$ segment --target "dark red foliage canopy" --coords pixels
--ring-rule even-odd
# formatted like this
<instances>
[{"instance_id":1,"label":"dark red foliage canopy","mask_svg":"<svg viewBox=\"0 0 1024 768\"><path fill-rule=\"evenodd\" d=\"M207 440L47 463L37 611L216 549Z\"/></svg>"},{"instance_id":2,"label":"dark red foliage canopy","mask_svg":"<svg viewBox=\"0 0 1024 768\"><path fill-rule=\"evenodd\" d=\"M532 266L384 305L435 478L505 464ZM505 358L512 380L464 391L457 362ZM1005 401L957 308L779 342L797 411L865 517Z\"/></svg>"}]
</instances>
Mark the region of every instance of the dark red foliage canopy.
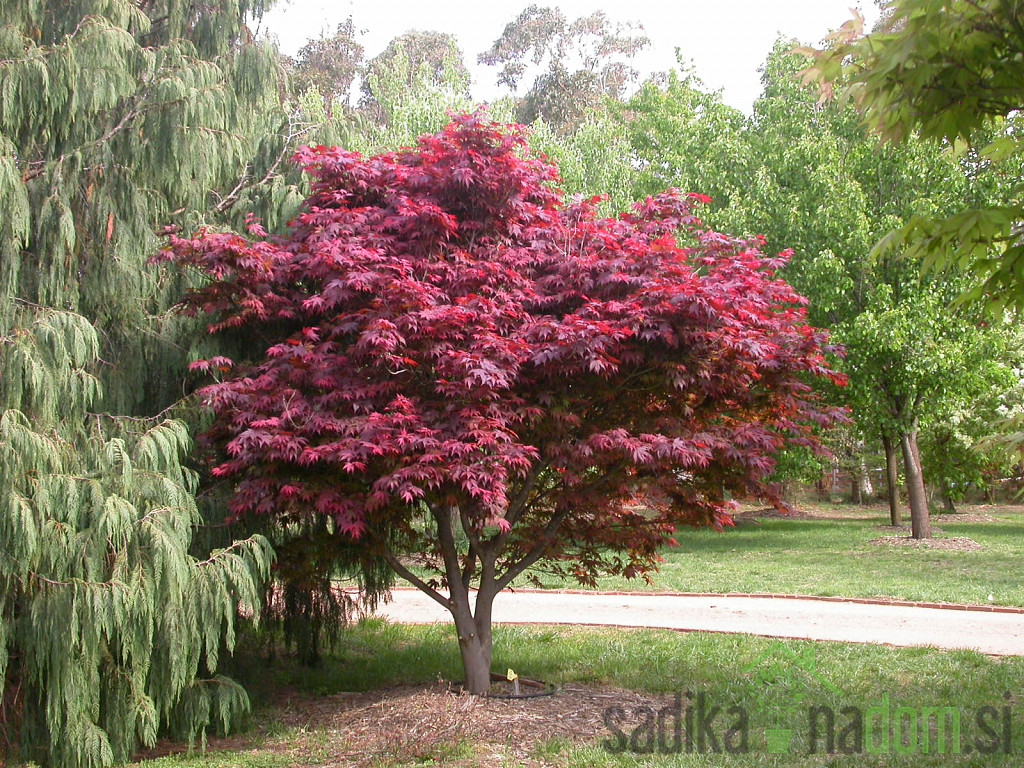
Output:
<instances>
[{"instance_id":1,"label":"dark red foliage canopy","mask_svg":"<svg viewBox=\"0 0 1024 768\"><path fill-rule=\"evenodd\" d=\"M342 532L400 545L424 558L442 554L420 524L424 510L453 509L469 532L501 547L505 567L544 557L587 581L603 567L633 575L648 569L676 523L728 523L724 491L765 495L774 455L786 445L814 445L813 430L841 418L812 392L813 379L840 380L829 368L827 334L806 325L802 298L774 275L787 256L766 258L757 242L705 230L692 209L706 198L671 191L647 200L619 219L598 219L594 200L565 203L552 165L528 155L522 128L491 124L482 113L460 118L413 149L368 158L337 148L304 148L296 157L314 180L312 195L286 238L270 238L253 223L254 242L232 234L201 233L191 239L172 237L164 258L202 269L213 281L188 299L190 308L215 316L211 331L242 327L255 340L267 338L259 356L244 364L217 357L194 365L224 377L202 391L217 418L209 437L227 452L214 473L236 483L231 509L234 516L320 513L332 517Z\"/></svg>"}]
</instances>

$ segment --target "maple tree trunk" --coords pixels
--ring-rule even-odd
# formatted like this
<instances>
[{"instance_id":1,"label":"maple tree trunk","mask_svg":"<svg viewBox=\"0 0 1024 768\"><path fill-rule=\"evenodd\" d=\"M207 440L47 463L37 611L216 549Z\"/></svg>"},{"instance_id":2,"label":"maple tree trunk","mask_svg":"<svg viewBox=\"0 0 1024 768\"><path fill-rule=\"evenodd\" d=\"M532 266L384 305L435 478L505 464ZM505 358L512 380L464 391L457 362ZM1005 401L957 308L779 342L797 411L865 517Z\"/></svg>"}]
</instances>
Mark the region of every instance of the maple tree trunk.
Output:
<instances>
[{"instance_id":1,"label":"maple tree trunk","mask_svg":"<svg viewBox=\"0 0 1024 768\"><path fill-rule=\"evenodd\" d=\"M465 675L465 689L469 694L482 695L487 693L490 687L491 660L493 640L491 622L492 605L494 595L481 591L477 593L475 607L471 606L468 592L462 589L453 589L449 605L456 628Z\"/></svg>"},{"instance_id":2,"label":"maple tree trunk","mask_svg":"<svg viewBox=\"0 0 1024 768\"><path fill-rule=\"evenodd\" d=\"M932 538L931 527L917 441L917 430L911 430L900 435L900 442L903 455L911 514L911 521L912 537L916 539Z\"/></svg>"},{"instance_id":3,"label":"maple tree trunk","mask_svg":"<svg viewBox=\"0 0 1024 768\"><path fill-rule=\"evenodd\" d=\"M445 506L431 511L438 526L438 539L443 558L449 593L447 605L455 623L465 675L465 690L472 695L485 695L490 687L490 672L493 641L492 630L492 609L494 597L499 590L495 579L493 557L480 562L479 587L473 604L468 586L468 580L464 580L454 531L459 519L457 508Z\"/></svg>"},{"instance_id":4,"label":"maple tree trunk","mask_svg":"<svg viewBox=\"0 0 1024 768\"><path fill-rule=\"evenodd\" d=\"M899 503L897 454L893 438L885 435L882 439L886 460L887 495L890 513L891 526L902 526L902 518Z\"/></svg>"}]
</instances>

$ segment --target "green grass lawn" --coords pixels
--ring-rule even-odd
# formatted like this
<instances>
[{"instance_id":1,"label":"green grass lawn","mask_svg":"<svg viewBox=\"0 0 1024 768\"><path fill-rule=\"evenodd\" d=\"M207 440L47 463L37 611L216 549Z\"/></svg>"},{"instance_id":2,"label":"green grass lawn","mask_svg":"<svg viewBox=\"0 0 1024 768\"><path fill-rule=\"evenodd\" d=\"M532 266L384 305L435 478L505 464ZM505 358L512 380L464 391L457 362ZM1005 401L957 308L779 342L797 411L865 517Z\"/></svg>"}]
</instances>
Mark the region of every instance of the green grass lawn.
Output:
<instances>
[{"instance_id":1,"label":"green grass lawn","mask_svg":"<svg viewBox=\"0 0 1024 768\"><path fill-rule=\"evenodd\" d=\"M145 761L140 768L283 768L287 766L455 766L466 768L519 765L617 768L629 766L994 766L1019 768L1024 758L1024 658L993 659L971 652L777 640L749 636L618 629L497 627L493 666L556 684L562 692L546 700L469 703L437 682L458 680L461 666L453 630L449 626L409 627L372 620L347 629L338 649L317 669L300 668L285 658L272 665L244 655L236 672L253 694L256 707L250 732L231 741L214 741L212 752ZM933 518L941 537L967 537L982 547L974 552L873 545L870 540L893 535L885 508L815 505L812 518L769 518L745 522L724 532L683 530L652 585L606 578L599 589L698 592L756 592L898 598L919 601L983 603L1024 606L1019 564L1024 550L1024 507L973 507L969 518ZM695 739L676 752L674 724L677 715ZM818 738L812 740L810 708L816 709ZM939 708L943 724L928 716L928 708ZM546 578L546 587L576 586Z\"/></svg>"},{"instance_id":2,"label":"green grass lawn","mask_svg":"<svg viewBox=\"0 0 1024 768\"><path fill-rule=\"evenodd\" d=\"M755 522L743 522L722 532L707 529L678 531L678 546L663 551L664 560L651 586L642 581L610 577L599 580L598 590L776 593L860 597L885 597L916 601L987 604L989 594L997 605L1024 606L1024 583L1021 566L1024 549L1024 507L967 507L965 512L992 517L992 522L958 522L957 516L933 515L933 525L943 530L936 537L966 537L980 544L981 550L965 551L873 545L870 540L893 535L892 529L879 529L889 523L887 508L840 505L816 505L813 513L830 516L811 519L768 518ZM571 588L579 585L537 573L546 588Z\"/></svg>"},{"instance_id":3,"label":"green grass lawn","mask_svg":"<svg viewBox=\"0 0 1024 768\"><path fill-rule=\"evenodd\" d=\"M346 630L342 649L314 671L283 662L251 669L259 730L225 750L220 744L204 756L167 757L142 763L141 768L275 768L288 765L447 766L642 766L1020 766L1024 749L1024 658L992 659L976 653L795 641L648 630L501 627L496 632L495 665L558 684L562 691L549 699L474 702L438 687L421 687L438 679L457 680L461 669L452 631L447 627L404 627L373 620ZM943 752L938 752L939 721L927 718L930 707L943 708ZM770 752L769 731L788 729L779 754ZM674 723L678 713L683 725L681 751L676 753ZM686 712L691 714L692 752L686 752ZM818 739L811 741L810 708L816 707ZM904 735L898 746L892 739L897 730ZM666 723L659 741L658 716Z\"/></svg>"}]
</instances>

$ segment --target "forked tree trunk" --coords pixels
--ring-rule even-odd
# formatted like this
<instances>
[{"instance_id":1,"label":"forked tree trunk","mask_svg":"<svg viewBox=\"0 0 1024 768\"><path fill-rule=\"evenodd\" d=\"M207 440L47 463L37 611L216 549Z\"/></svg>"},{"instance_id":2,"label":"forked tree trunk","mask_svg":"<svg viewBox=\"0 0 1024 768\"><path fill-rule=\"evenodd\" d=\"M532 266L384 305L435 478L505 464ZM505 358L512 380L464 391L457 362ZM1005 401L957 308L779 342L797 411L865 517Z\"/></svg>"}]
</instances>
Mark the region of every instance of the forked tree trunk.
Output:
<instances>
[{"instance_id":1,"label":"forked tree trunk","mask_svg":"<svg viewBox=\"0 0 1024 768\"><path fill-rule=\"evenodd\" d=\"M886 463L887 496L889 506L891 526L902 526L902 519L899 501L898 474L898 464L895 444L892 436L883 436L882 440L885 453Z\"/></svg>"},{"instance_id":2,"label":"forked tree trunk","mask_svg":"<svg viewBox=\"0 0 1024 768\"><path fill-rule=\"evenodd\" d=\"M917 442L917 433L915 429L900 435L900 442L903 455L911 514L911 534L914 539L932 538L931 526Z\"/></svg>"},{"instance_id":3,"label":"forked tree trunk","mask_svg":"<svg viewBox=\"0 0 1024 768\"><path fill-rule=\"evenodd\" d=\"M452 614L456 628L465 675L465 689L469 694L482 695L487 693L490 687L491 662L493 642L491 619L493 595L477 592L475 606L470 606L470 596L463 590L453 590L453 592L463 592L457 597L453 594L449 602L449 609Z\"/></svg>"},{"instance_id":4,"label":"forked tree trunk","mask_svg":"<svg viewBox=\"0 0 1024 768\"><path fill-rule=\"evenodd\" d=\"M491 660L493 643L492 624L493 599L500 590L495 578L493 557L489 562L480 562L480 585L472 604L469 589L463 578L454 535L454 529L459 517L450 507L434 511L449 590L447 605L455 623L465 675L465 691L475 695L485 695L490 687Z\"/></svg>"},{"instance_id":5,"label":"forked tree trunk","mask_svg":"<svg viewBox=\"0 0 1024 768\"><path fill-rule=\"evenodd\" d=\"M547 545L568 514L568 510L556 513L549 522L545 535L539 538L529 552L499 576L496 571L497 554L504 541L500 535L484 543L472 532L467 518L459 514L457 506L445 505L431 508L431 514L437 526L439 552L443 560L445 577L448 587L447 597L417 575L393 552L385 546L381 552L394 571L448 609L455 623L465 675L465 691L474 695L486 695L490 689L493 640L492 627L493 600L505 587L541 558ZM455 530L460 524L470 539L470 551L461 556L456 541ZM519 511L544 467L540 465L524 487L517 502ZM468 586L476 580L479 585L474 598Z\"/></svg>"},{"instance_id":6,"label":"forked tree trunk","mask_svg":"<svg viewBox=\"0 0 1024 768\"><path fill-rule=\"evenodd\" d=\"M429 585L413 572L392 552L385 549L382 554L397 573L447 609L452 615L456 630L465 676L464 688L469 694L484 695L489 691L493 642L492 629L492 611L494 597L502 590L494 574L494 562L483 563L480 574L480 587L476 592L474 599L460 570L458 553L454 539L452 517L448 508L432 512L438 524L439 542L444 561L445 577L448 584L448 597Z\"/></svg>"}]
</instances>

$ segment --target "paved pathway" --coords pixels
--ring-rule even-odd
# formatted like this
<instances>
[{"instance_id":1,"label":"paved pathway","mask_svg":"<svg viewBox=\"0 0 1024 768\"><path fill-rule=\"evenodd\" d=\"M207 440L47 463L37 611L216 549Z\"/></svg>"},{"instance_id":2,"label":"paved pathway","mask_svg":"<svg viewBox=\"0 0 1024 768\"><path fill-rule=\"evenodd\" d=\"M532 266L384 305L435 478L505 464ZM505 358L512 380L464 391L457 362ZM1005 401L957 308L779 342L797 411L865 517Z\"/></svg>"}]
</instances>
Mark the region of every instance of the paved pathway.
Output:
<instances>
[{"instance_id":1,"label":"paved pathway","mask_svg":"<svg viewBox=\"0 0 1024 768\"><path fill-rule=\"evenodd\" d=\"M994 655L1024 655L1024 612L996 612L984 606L971 610L782 597L582 593L523 590L503 593L495 599L494 618L495 623L566 624L661 628L751 634L776 637L886 644L897 646L932 646L949 649L966 648ZM438 603L415 589L396 589L391 603L380 606L377 614L400 623L424 623L451 622L450 614Z\"/></svg>"}]
</instances>

